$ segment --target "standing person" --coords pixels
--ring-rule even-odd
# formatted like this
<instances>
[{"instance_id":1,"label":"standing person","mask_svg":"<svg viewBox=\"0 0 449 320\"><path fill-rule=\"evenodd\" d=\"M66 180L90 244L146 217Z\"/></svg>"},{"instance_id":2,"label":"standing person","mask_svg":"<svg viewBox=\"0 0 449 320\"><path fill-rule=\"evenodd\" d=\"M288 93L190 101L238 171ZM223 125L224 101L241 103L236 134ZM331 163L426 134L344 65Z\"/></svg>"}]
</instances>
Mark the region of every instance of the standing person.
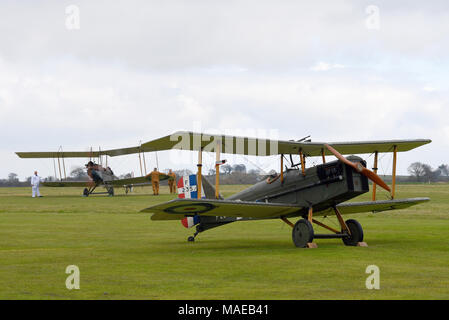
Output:
<instances>
[{"instance_id":1,"label":"standing person","mask_svg":"<svg viewBox=\"0 0 449 320\"><path fill-rule=\"evenodd\" d=\"M158 171L157 172L157 168L153 168L155 169L146 177L150 176L151 178L152 185L153 189L153 194L155 195L159 195L159 180L160 182L159 176L163 174Z\"/></svg>"},{"instance_id":2,"label":"standing person","mask_svg":"<svg viewBox=\"0 0 449 320\"><path fill-rule=\"evenodd\" d=\"M37 194L37 197L43 197L40 195L39 186L41 181L41 177L39 176L37 171L35 171L33 176L31 177L32 195L33 199Z\"/></svg>"},{"instance_id":3,"label":"standing person","mask_svg":"<svg viewBox=\"0 0 449 320\"><path fill-rule=\"evenodd\" d=\"M175 193L176 193L176 174L170 169L168 174L169 178L168 179L168 183L170 191L170 194Z\"/></svg>"}]
</instances>

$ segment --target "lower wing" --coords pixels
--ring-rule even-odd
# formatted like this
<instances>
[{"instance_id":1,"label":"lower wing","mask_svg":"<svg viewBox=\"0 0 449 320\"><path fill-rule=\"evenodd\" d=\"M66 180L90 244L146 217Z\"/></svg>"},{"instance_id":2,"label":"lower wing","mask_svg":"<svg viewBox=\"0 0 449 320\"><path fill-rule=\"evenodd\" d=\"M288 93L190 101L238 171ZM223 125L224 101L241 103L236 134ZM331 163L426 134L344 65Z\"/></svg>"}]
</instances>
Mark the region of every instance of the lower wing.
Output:
<instances>
[{"instance_id":1,"label":"lower wing","mask_svg":"<svg viewBox=\"0 0 449 320\"><path fill-rule=\"evenodd\" d=\"M430 198L424 197L418 198L410 198L394 200L382 200L376 201L358 202L354 202L342 203L336 206L342 214L351 214L367 212L380 212L384 211L397 210L407 208L418 204L423 203L430 201ZM319 216L325 214L326 212L333 213L333 211L331 208L324 211L319 212Z\"/></svg>"},{"instance_id":2,"label":"lower wing","mask_svg":"<svg viewBox=\"0 0 449 320\"><path fill-rule=\"evenodd\" d=\"M151 220L177 220L185 217L194 215L207 216L238 217L260 219L267 219L298 216L303 208L295 205L258 202L251 202L224 200L191 199L177 199L150 207L141 211L144 212L153 213ZM337 207L342 214L350 214L366 212L377 212L401 209L429 201L429 198L410 198L408 199L344 203L338 205ZM318 216L335 214L331 208L313 213Z\"/></svg>"},{"instance_id":3,"label":"lower wing","mask_svg":"<svg viewBox=\"0 0 449 320\"><path fill-rule=\"evenodd\" d=\"M107 181L103 184L111 185L115 187L121 187L138 184L142 185L151 183L151 177L140 176L142 177L119 179ZM84 187L88 185L88 183L92 183L92 181L57 181L55 182L43 182L42 185L49 187ZM165 180L169 178L168 175L160 175L160 180Z\"/></svg>"},{"instance_id":4,"label":"lower wing","mask_svg":"<svg viewBox=\"0 0 449 320\"><path fill-rule=\"evenodd\" d=\"M115 186L125 186L129 185L151 183L151 176L142 176L140 177L128 178L109 181L107 183L112 185ZM169 176L164 174L163 174L159 176L160 181L161 180L165 180L169 178Z\"/></svg>"},{"instance_id":5,"label":"lower wing","mask_svg":"<svg viewBox=\"0 0 449 320\"><path fill-rule=\"evenodd\" d=\"M89 181L58 181L54 182L42 182L42 185L48 187L85 187L90 183L92 183Z\"/></svg>"},{"instance_id":6,"label":"lower wing","mask_svg":"<svg viewBox=\"0 0 449 320\"><path fill-rule=\"evenodd\" d=\"M150 207L140 212L146 212L153 213L151 220L178 220L190 215L213 216L240 217L261 219L274 218L299 212L301 208L295 205L257 202L232 201L228 200L216 200L200 199L196 200L190 199L178 199Z\"/></svg>"}]
</instances>

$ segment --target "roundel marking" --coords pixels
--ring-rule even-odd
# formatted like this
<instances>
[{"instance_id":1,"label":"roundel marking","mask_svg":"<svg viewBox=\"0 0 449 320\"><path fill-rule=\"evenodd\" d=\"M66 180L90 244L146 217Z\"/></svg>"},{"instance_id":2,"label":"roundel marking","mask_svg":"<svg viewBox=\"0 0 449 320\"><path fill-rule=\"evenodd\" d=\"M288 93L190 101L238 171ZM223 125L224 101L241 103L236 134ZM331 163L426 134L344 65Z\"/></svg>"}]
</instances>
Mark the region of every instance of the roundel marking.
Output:
<instances>
[{"instance_id":1,"label":"roundel marking","mask_svg":"<svg viewBox=\"0 0 449 320\"><path fill-rule=\"evenodd\" d=\"M198 214L205 213L215 208L215 206L209 203L189 203L191 204L186 204L174 206L164 209L164 212L175 214L179 214L194 213Z\"/></svg>"}]
</instances>

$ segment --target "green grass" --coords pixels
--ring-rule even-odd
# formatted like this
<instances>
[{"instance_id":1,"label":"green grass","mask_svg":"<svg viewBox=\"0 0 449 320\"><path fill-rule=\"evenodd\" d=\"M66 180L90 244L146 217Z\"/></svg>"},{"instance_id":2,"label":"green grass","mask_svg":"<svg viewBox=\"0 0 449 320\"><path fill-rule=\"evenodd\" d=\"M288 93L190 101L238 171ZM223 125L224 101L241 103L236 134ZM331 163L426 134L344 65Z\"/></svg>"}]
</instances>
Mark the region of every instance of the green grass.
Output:
<instances>
[{"instance_id":1,"label":"green grass","mask_svg":"<svg viewBox=\"0 0 449 320\"><path fill-rule=\"evenodd\" d=\"M88 198L81 197L81 188L40 188L45 198L31 199L29 188L0 188L0 299L449 299L449 186L445 184L428 185L398 185L397 198L423 196L431 197L432 202L400 211L385 213L352 215L363 224L368 247L345 247L340 240L316 240L319 249L297 249L292 244L290 227L278 220L268 221L238 222L207 231L199 235L195 243L187 243L186 238L194 232L183 228L179 222L156 222L150 220L150 214L138 212L143 208L173 198L164 186L159 197L148 195L151 190L138 188L133 196L124 196L120 190L116 197L93 196ZM380 267L380 290L365 289L366 267L372 263ZM80 290L69 290L65 288L66 267L73 264L80 268ZM244 186L221 186L226 196L244 188ZM355 200L369 200L368 194Z\"/></svg>"}]
</instances>

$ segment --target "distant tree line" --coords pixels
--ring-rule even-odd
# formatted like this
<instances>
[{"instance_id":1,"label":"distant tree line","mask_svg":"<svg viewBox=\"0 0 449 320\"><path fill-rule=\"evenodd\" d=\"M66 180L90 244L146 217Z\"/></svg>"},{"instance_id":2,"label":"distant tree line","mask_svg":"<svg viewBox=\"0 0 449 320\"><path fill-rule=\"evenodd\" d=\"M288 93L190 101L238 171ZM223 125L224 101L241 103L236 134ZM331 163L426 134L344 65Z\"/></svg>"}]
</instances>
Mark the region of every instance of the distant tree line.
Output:
<instances>
[{"instance_id":1,"label":"distant tree line","mask_svg":"<svg viewBox=\"0 0 449 320\"><path fill-rule=\"evenodd\" d=\"M18 176L16 173L9 173L7 179L0 179L0 187L8 187L25 186L29 186L30 184L31 177L29 177L23 182L19 181Z\"/></svg>"},{"instance_id":2,"label":"distant tree line","mask_svg":"<svg viewBox=\"0 0 449 320\"><path fill-rule=\"evenodd\" d=\"M227 164L220 166L220 184L255 184L261 180L266 176L260 170L256 169L247 170L246 166L243 164L238 164L232 165ZM207 176L211 178L213 182L216 174L215 169L210 169Z\"/></svg>"},{"instance_id":3,"label":"distant tree line","mask_svg":"<svg viewBox=\"0 0 449 320\"><path fill-rule=\"evenodd\" d=\"M414 162L407 169L409 175L399 180L401 182L449 182L449 165L445 164L440 165L438 168L434 169L429 165L421 162ZM261 170L255 169L248 170L244 164L237 164L233 165L225 164L220 167L220 182L223 184L253 184L267 177ZM30 186L31 176L26 178L25 181L19 181L17 173L10 173L6 179L0 179L0 187L26 187ZM71 171L67 181L85 181L89 180L85 167L74 167ZM185 175L195 174L188 169L174 170L178 178ZM211 169L204 175L210 178L215 178L215 169ZM134 177L132 173L119 175L121 179ZM58 179L52 176L45 177L45 181L57 181ZM164 172L168 173L168 168Z\"/></svg>"},{"instance_id":4,"label":"distant tree line","mask_svg":"<svg viewBox=\"0 0 449 320\"><path fill-rule=\"evenodd\" d=\"M440 165L437 169L433 169L430 165L419 162L413 162L408 168L408 172L410 175L410 181L417 182L429 182L448 181L449 175L449 165L445 164Z\"/></svg>"}]
</instances>

